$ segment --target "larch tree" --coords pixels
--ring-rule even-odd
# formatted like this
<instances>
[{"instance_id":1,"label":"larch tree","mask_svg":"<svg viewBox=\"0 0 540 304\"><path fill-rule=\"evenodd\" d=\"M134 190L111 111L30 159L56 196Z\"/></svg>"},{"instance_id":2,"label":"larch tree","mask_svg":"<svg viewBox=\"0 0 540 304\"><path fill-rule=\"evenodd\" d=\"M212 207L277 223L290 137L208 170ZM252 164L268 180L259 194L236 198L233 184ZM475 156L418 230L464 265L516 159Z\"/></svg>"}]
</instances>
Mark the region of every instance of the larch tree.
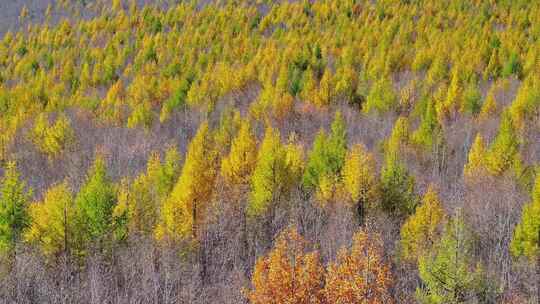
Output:
<instances>
[{"instance_id":1,"label":"larch tree","mask_svg":"<svg viewBox=\"0 0 540 304\"><path fill-rule=\"evenodd\" d=\"M4 175L0 181L0 253L7 253L13 249L15 244L20 238L23 231L29 223L29 219L27 211L27 207L32 192L28 190L25 182L21 180L20 173L18 172L16 163L12 162L8 162L4 171Z\"/></svg>"},{"instance_id":2,"label":"larch tree","mask_svg":"<svg viewBox=\"0 0 540 304\"><path fill-rule=\"evenodd\" d=\"M311 190L318 190L324 193L325 186L329 183L334 184L340 177L340 173L344 164L347 151L347 131L345 123L340 112L338 111L331 126L331 133L327 136L323 129L320 131L315 139L312 150L309 154L306 169L303 178L303 184L306 189Z\"/></svg>"},{"instance_id":3,"label":"larch tree","mask_svg":"<svg viewBox=\"0 0 540 304\"><path fill-rule=\"evenodd\" d=\"M279 131L269 126L266 130L264 137L258 152L257 161L251 180L251 190L250 199L247 208L247 214L251 216L256 216L261 215L267 212L274 202L277 202L284 193L287 186L287 179L288 173L286 159L286 151L281 142Z\"/></svg>"},{"instance_id":4,"label":"larch tree","mask_svg":"<svg viewBox=\"0 0 540 304\"><path fill-rule=\"evenodd\" d=\"M257 144L255 136L251 129L251 125L247 119L241 123L240 130L232 142L230 152L222 161L221 168L221 173L227 183L234 186L237 185L248 185L257 160Z\"/></svg>"},{"instance_id":5,"label":"larch tree","mask_svg":"<svg viewBox=\"0 0 540 304\"><path fill-rule=\"evenodd\" d=\"M394 91L391 80L387 78L382 77L374 83L368 94L365 105L362 109L364 113L371 113L375 112L379 114L383 114L395 109L397 105L398 100Z\"/></svg>"},{"instance_id":6,"label":"larch tree","mask_svg":"<svg viewBox=\"0 0 540 304\"><path fill-rule=\"evenodd\" d=\"M347 200L352 206L356 208L360 222L364 221L363 220L365 209L369 206L375 204L379 196L379 191L377 178L375 172L375 161L373 156L362 144L357 144L348 151L342 171L342 181Z\"/></svg>"},{"instance_id":7,"label":"larch tree","mask_svg":"<svg viewBox=\"0 0 540 304\"><path fill-rule=\"evenodd\" d=\"M259 258L255 265L252 280L252 288L244 293L251 304L279 304L283 303L300 304L308 303L319 304L325 303L324 296L322 290L324 283L324 276L325 272L317 252L306 252L306 241L300 236L295 228L290 228L283 231L278 237L275 242L274 248L265 256Z\"/></svg>"},{"instance_id":8,"label":"larch tree","mask_svg":"<svg viewBox=\"0 0 540 304\"><path fill-rule=\"evenodd\" d=\"M120 186L118 197L118 201L113 214L114 218L121 221L125 218L125 223L116 227L116 229L120 229L119 233L124 236L131 235L149 235L154 231L159 213L159 207L168 196L178 176L180 157L175 147L171 147L166 151L165 160L161 162L159 153L153 152L148 160L146 172L141 174L130 183L124 181Z\"/></svg>"},{"instance_id":9,"label":"larch tree","mask_svg":"<svg viewBox=\"0 0 540 304\"><path fill-rule=\"evenodd\" d=\"M416 262L418 258L429 252L434 244L437 243L440 238L446 215L434 186L430 185L424 196L421 204L416 208L415 213L406 220L401 229L401 255L406 260Z\"/></svg>"},{"instance_id":10,"label":"larch tree","mask_svg":"<svg viewBox=\"0 0 540 304\"><path fill-rule=\"evenodd\" d=\"M489 172L495 175L500 175L510 169L519 170L521 166L520 154L519 153L520 143L517 132L515 129L510 113L508 111L504 111L501 117L498 133L488 149L486 157L486 165Z\"/></svg>"},{"instance_id":11,"label":"larch tree","mask_svg":"<svg viewBox=\"0 0 540 304\"><path fill-rule=\"evenodd\" d=\"M472 180L482 173L485 168L485 164L486 150L484 142L482 135L478 133L475 138L468 155L468 161L464 167L464 175L467 180Z\"/></svg>"},{"instance_id":12,"label":"larch tree","mask_svg":"<svg viewBox=\"0 0 540 304\"><path fill-rule=\"evenodd\" d=\"M26 242L37 245L46 256L53 257L63 253L69 255L73 240L72 236L75 226L74 218L75 212L72 194L67 181L53 186L47 191L42 201L31 204L29 209L29 213L31 220L31 224L25 232L24 238Z\"/></svg>"},{"instance_id":13,"label":"larch tree","mask_svg":"<svg viewBox=\"0 0 540 304\"><path fill-rule=\"evenodd\" d=\"M396 122L391 135L385 145L385 163L382 169L380 177L381 195L381 208L385 211L400 217L405 217L409 215L414 211L417 202L417 198L414 190L415 186L415 179L408 171L404 163L400 158L409 139L408 122L404 117L400 117Z\"/></svg>"},{"instance_id":14,"label":"larch tree","mask_svg":"<svg viewBox=\"0 0 540 304\"><path fill-rule=\"evenodd\" d=\"M354 235L352 247L348 250L344 248L338 254L337 261L329 264L328 268L323 292L327 303L345 304L346 303L393 303L391 291L393 284L393 278L390 269L390 264L384 260L384 253L382 241L379 235L370 236L365 231L359 231Z\"/></svg>"},{"instance_id":15,"label":"larch tree","mask_svg":"<svg viewBox=\"0 0 540 304\"><path fill-rule=\"evenodd\" d=\"M473 264L472 258L473 250L470 232L463 221L462 217L458 214L452 219L448 223L440 241L436 243L434 249L425 255L420 257L418 264L420 277L423 283L422 286L417 288L417 297L420 303L438 304L449 303L454 304L461 303L465 303L473 298L477 289L477 285L480 281L480 269Z\"/></svg>"},{"instance_id":16,"label":"larch tree","mask_svg":"<svg viewBox=\"0 0 540 304\"><path fill-rule=\"evenodd\" d=\"M112 231L112 215L113 209L116 203L116 192L113 184L107 172L105 161L101 155L97 155L93 165L89 171L85 182L81 188L75 199L77 233L79 245L85 247L95 242L102 243Z\"/></svg>"},{"instance_id":17,"label":"larch tree","mask_svg":"<svg viewBox=\"0 0 540 304\"><path fill-rule=\"evenodd\" d=\"M521 221L516 226L510 248L512 254L516 257L524 256L533 262L540 254L539 248L540 218L540 174L537 174L534 187L531 194L531 201L524 206L522 213Z\"/></svg>"},{"instance_id":18,"label":"larch tree","mask_svg":"<svg viewBox=\"0 0 540 304\"><path fill-rule=\"evenodd\" d=\"M207 122L203 122L200 126L195 136L190 143L187 151L184 165L179 178L170 195L164 202L161 209L161 214L155 231L155 235L158 240L164 240L177 241L187 237L192 237L196 241L203 223L207 208L211 201L214 188L214 183L218 172L217 163L217 154L212 136Z\"/></svg>"}]
</instances>

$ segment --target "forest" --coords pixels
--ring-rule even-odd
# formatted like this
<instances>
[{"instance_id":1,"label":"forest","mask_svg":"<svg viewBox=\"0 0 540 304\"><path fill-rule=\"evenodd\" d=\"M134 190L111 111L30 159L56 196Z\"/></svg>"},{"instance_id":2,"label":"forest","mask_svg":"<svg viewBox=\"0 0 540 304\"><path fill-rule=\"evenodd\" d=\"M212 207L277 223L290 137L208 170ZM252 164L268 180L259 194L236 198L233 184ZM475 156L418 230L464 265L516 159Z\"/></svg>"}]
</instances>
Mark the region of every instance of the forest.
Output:
<instances>
[{"instance_id":1,"label":"forest","mask_svg":"<svg viewBox=\"0 0 540 304\"><path fill-rule=\"evenodd\" d=\"M25 303L165 303L305 304L402 303L437 304L480 303L527 304L540 302L540 1L521 0L15 0L0 5L0 304Z\"/></svg>"}]
</instances>

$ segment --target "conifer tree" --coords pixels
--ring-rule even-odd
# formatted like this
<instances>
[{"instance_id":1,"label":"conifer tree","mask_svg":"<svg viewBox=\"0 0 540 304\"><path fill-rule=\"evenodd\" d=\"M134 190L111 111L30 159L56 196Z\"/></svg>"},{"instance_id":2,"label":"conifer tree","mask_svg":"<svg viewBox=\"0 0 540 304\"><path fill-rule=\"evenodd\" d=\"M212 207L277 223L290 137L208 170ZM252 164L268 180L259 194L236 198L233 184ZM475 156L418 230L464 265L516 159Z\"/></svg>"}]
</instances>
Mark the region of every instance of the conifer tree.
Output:
<instances>
[{"instance_id":1,"label":"conifer tree","mask_svg":"<svg viewBox=\"0 0 540 304\"><path fill-rule=\"evenodd\" d=\"M531 194L531 201L524 206L522 213L521 221L516 226L510 248L513 255L517 257L523 256L527 258L532 262L537 258L540 253L539 248L540 216L540 174L537 174L534 187Z\"/></svg>"},{"instance_id":2,"label":"conifer tree","mask_svg":"<svg viewBox=\"0 0 540 304\"><path fill-rule=\"evenodd\" d=\"M364 211L367 206L375 204L379 196L378 182L375 173L375 161L372 154L368 152L364 146L359 144L352 147L348 153L343 167L342 174L343 185L349 202L358 209L358 215L362 221Z\"/></svg>"},{"instance_id":3,"label":"conifer tree","mask_svg":"<svg viewBox=\"0 0 540 304\"><path fill-rule=\"evenodd\" d=\"M323 291L326 299L326 303L393 303L393 299L391 295L391 291L393 284L393 280L389 264L384 261L382 241L379 235L369 236L365 231L359 231L354 235L352 246L350 250L343 248L339 253L336 262L330 263L326 277L325 287Z\"/></svg>"},{"instance_id":4,"label":"conifer tree","mask_svg":"<svg viewBox=\"0 0 540 304\"><path fill-rule=\"evenodd\" d=\"M223 159L221 169L222 174L227 182L233 185L243 185L248 184L257 160L256 148L256 139L252 131L249 121L245 120L242 123L237 136L232 142L231 149L229 155Z\"/></svg>"},{"instance_id":5,"label":"conifer tree","mask_svg":"<svg viewBox=\"0 0 540 304\"><path fill-rule=\"evenodd\" d=\"M434 145L437 141L442 131L439 123L436 116L436 112L434 104L432 101L428 101L428 103L425 112L422 116L420 125L416 131L412 135L412 141L428 150L428 151L432 149Z\"/></svg>"},{"instance_id":6,"label":"conifer tree","mask_svg":"<svg viewBox=\"0 0 540 304\"><path fill-rule=\"evenodd\" d=\"M265 132L265 136L261 144L257 158L257 162L251 180L251 191L249 203L247 207L247 214L251 216L257 216L266 213L271 206L273 202L279 201L280 197L285 193L287 177L286 151L281 143L279 131L268 126Z\"/></svg>"},{"instance_id":7,"label":"conifer tree","mask_svg":"<svg viewBox=\"0 0 540 304\"><path fill-rule=\"evenodd\" d=\"M468 157L468 161L464 168L464 175L467 179L471 180L472 179L484 170L485 166L486 149L485 148L484 141L481 134L478 133L469 152Z\"/></svg>"},{"instance_id":8,"label":"conifer tree","mask_svg":"<svg viewBox=\"0 0 540 304\"><path fill-rule=\"evenodd\" d=\"M480 273L479 268L474 267L472 259L473 250L469 230L465 225L461 217L458 215L448 223L440 241L435 245L435 249L431 252L419 259L419 272L423 285L417 289L417 297L420 303L440 304L449 303L455 304L460 303L466 303L474 294L478 287L477 285L480 280Z\"/></svg>"},{"instance_id":9,"label":"conifer tree","mask_svg":"<svg viewBox=\"0 0 540 304\"><path fill-rule=\"evenodd\" d=\"M501 117L498 133L493 141L490 145L486 157L486 164L489 171L495 175L499 175L512 168L517 169L520 165L515 163L519 161L519 152L520 142L518 138L517 133L514 127L512 119L508 111L504 111Z\"/></svg>"},{"instance_id":10,"label":"conifer tree","mask_svg":"<svg viewBox=\"0 0 540 304\"><path fill-rule=\"evenodd\" d=\"M416 196L414 192L415 183L414 176L410 175L404 163L400 158L403 152L409 137L408 123L405 117L399 117L395 124L392 133L385 146L385 163L382 169L380 178L381 192L381 208L387 212L403 217L411 214L416 206Z\"/></svg>"},{"instance_id":11,"label":"conifer tree","mask_svg":"<svg viewBox=\"0 0 540 304\"><path fill-rule=\"evenodd\" d=\"M307 166L303 178L303 185L309 190L316 189L319 185L321 177L334 179L338 177L342 169L347 151L347 134L346 127L340 112L336 112L334 120L331 127L331 132L329 136L321 129L314 141L312 151L309 153Z\"/></svg>"},{"instance_id":12,"label":"conifer tree","mask_svg":"<svg viewBox=\"0 0 540 304\"><path fill-rule=\"evenodd\" d=\"M79 245L84 247L94 242L102 243L112 231L112 215L113 209L116 203L116 193L113 184L109 178L103 156L97 155L93 165L89 171L85 182L81 188L75 199L77 233Z\"/></svg>"},{"instance_id":13,"label":"conifer tree","mask_svg":"<svg viewBox=\"0 0 540 304\"><path fill-rule=\"evenodd\" d=\"M289 228L281 233L276 240L274 247L267 255L259 258L254 268L252 280L252 289L245 292L250 304L286 303L296 304L305 303L325 303L322 289L324 282L324 270L317 252L306 253L306 242L298 233L295 228Z\"/></svg>"},{"instance_id":14,"label":"conifer tree","mask_svg":"<svg viewBox=\"0 0 540 304\"><path fill-rule=\"evenodd\" d=\"M195 136L190 143L186 155L186 159L179 178L171 193L169 198L164 201L161 210L160 220L155 231L155 235L158 240L164 240L177 241L187 237L192 237L196 240L198 237L198 232L204 222L204 217L208 206L212 199L212 195L214 187L214 183L217 173L217 155L209 127L207 122L203 122L200 126Z\"/></svg>"},{"instance_id":15,"label":"conifer tree","mask_svg":"<svg viewBox=\"0 0 540 304\"><path fill-rule=\"evenodd\" d=\"M393 89L391 80L383 77L378 80L377 81L370 90L366 100L366 103L363 108L363 113L369 113L376 112L379 114L383 114L396 109L397 103L397 98Z\"/></svg>"},{"instance_id":16,"label":"conifer tree","mask_svg":"<svg viewBox=\"0 0 540 304\"><path fill-rule=\"evenodd\" d=\"M401 229L401 253L404 259L416 262L418 258L429 252L434 244L438 242L444 221L446 216L434 186L430 185L423 198L421 205L416 209L414 214L406 220Z\"/></svg>"},{"instance_id":17,"label":"conifer tree","mask_svg":"<svg viewBox=\"0 0 540 304\"><path fill-rule=\"evenodd\" d=\"M27 209L27 205L31 196L31 191L28 191L25 182L21 180L20 173L18 172L16 163L12 162L8 162L5 168L4 175L0 181L0 253L5 253L9 252L20 238L22 231L27 227L29 220Z\"/></svg>"},{"instance_id":18,"label":"conifer tree","mask_svg":"<svg viewBox=\"0 0 540 304\"><path fill-rule=\"evenodd\" d=\"M45 255L52 257L59 254L64 253L69 255L73 240L72 236L75 227L74 216L75 211L72 194L67 182L52 186L45 195L43 201L30 204L29 213L31 220L31 224L25 232L25 242L38 245Z\"/></svg>"}]
</instances>

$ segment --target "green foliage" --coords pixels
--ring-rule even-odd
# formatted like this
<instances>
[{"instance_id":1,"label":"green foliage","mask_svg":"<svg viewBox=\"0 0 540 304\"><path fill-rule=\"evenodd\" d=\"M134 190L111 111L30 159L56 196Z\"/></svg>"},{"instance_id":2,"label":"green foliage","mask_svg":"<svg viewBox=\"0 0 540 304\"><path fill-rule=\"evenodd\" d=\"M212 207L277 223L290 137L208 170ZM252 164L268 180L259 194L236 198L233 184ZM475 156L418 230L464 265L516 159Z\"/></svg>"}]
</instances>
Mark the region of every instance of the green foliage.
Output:
<instances>
[{"instance_id":1,"label":"green foliage","mask_svg":"<svg viewBox=\"0 0 540 304\"><path fill-rule=\"evenodd\" d=\"M428 100L426 109L421 118L420 124L418 128L412 135L412 141L416 144L421 146L430 151L436 143L440 140L442 130L436 116L436 112L435 107L433 102L429 101Z\"/></svg>"},{"instance_id":2,"label":"green foliage","mask_svg":"<svg viewBox=\"0 0 540 304\"><path fill-rule=\"evenodd\" d=\"M387 159L381 173L381 206L383 210L389 213L394 214L400 217L405 217L414 212L417 202L417 198L414 191L415 185L415 179L408 171L403 163L391 156L387 156Z\"/></svg>"},{"instance_id":3,"label":"green foliage","mask_svg":"<svg viewBox=\"0 0 540 304\"><path fill-rule=\"evenodd\" d=\"M66 115L62 113L58 116L53 124L49 123L48 115L42 113L37 118L33 128L31 138L40 151L46 154L51 158L56 158L71 145L74 143L75 137L74 131L72 130L70 122Z\"/></svg>"},{"instance_id":4,"label":"green foliage","mask_svg":"<svg viewBox=\"0 0 540 304\"><path fill-rule=\"evenodd\" d=\"M478 284L481 280L479 267L475 268L472 261L473 250L470 232L460 217L452 219L448 224L440 241L435 245L435 249L430 253L420 258L418 263L420 277L424 286L417 289L417 297L419 302L428 304L459 303L466 303L478 288Z\"/></svg>"},{"instance_id":5,"label":"green foliage","mask_svg":"<svg viewBox=\"0 0 540 304\"><path fill-rule=\"evenodd\" d=\"M363 113L369 113L376 112L380 114L386 113L392 110L396 110L398 100L394 92L391 80L386 78L379 78L373 85L370 91L365 104L363 108Z\"/></svg>"},{"instance_id":6,"label":"green foliage","mask_svg":"<svg viewBox=\"0 0 540 304\"><path fill-rule=\"evenodd\" d=\"M5 253L10 251L14 246L16 242L20 239L22 231L26 228L29 223L29 218L27 212L27 207L32 191L28 191L25 182L21 180L20 175L14 162L9 162L5 168L4 175L0 181L0 253Z\"/></svg>"},{"instance_id":7,"label":"green foliage","mask_svg":"<svg viewBox=\"0 0 540 304\"><path fill-rule=\"evenodd\" d=\"M97 155L93 165L89 171L85 182L81 188L75 199L76 217L78 244L84 247L96 242L100 243L106 240L106 237L112 233L112 213L117 199L116 192L107 172L105 161L101 155Z\"/></svg>"},{"instance_id":8,"label":"green foliage","mask_svg":"<svg viewBox=\"0 0 540 304\"><path fill-rule=\"evenodd\" d=\"M311 152L309 153L307 166L303 178L303 184L305 188L311 191L318 187L320 180L323 176L338 176L344 164L347 151L347 133L346 126L340 112L336 112L334 120L331 127L331 132L328 137L324 131L325 130L321 130L316 137Z\"/></svg>"},{"instance_id":9,"label":"green foliage","mask_svg":"<svg viewBox=\"0 0 540 304\"><path fill-rule=\"evenodd\" d=\"M522 214L521 220L515 228L513 238L511 243L510 250L515 257L523 256L527 258L532 262L534 262L538 256L539 252L540 215L540 174L537 174L535 184L531 194L531 201L524 206Z\"/></svg>"},{"instance_id":10,"label":"green foliage","mask_svg":"<svg viewBox=\"0 0 540 304\"><path fill-rule=\"evenodd\" d=\"M257 162L251 178L251 189L250 198L247 207L247 215L251 217L257 217L265 214L278 203L287 198L291 191L297 184L301 175L303 167L302 154L301 148L293 143L286 145L281 144L279 131L268 126L257 156Z\"/></svg>"},{"instance_id":11,"label":"green foliage","mask_svg":"<svg viewBox=\"0 0 540 304\"><path fill-rule=\"evenodd\" d=\"M466 113L476 116L480 112L481 108L481 95L477 86L474 82L473 82L468 85L463 94L463 108L462 110Z\"/></svg>"}]
</instances>

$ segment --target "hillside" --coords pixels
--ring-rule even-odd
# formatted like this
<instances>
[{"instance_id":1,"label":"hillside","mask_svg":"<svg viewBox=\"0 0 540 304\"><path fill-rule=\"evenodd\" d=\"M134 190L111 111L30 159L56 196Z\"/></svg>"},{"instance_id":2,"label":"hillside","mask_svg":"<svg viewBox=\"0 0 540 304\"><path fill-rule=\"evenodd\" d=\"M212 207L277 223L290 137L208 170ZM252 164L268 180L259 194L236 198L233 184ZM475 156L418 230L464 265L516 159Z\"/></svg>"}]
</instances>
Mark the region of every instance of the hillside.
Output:
<instances>
[{"instance_id":1,"label":"hillside","mask_svg":"<svg viewBox=\"0 0 540 304\"><path fill-rule=\"evenodd\" d=\"M120 0L74 1L16 0L0 4L0 303L533 303L538 301L540 251L540 3L525 1L346 0L298 1L136 1Z\"/></svg>"}]
</instances>

